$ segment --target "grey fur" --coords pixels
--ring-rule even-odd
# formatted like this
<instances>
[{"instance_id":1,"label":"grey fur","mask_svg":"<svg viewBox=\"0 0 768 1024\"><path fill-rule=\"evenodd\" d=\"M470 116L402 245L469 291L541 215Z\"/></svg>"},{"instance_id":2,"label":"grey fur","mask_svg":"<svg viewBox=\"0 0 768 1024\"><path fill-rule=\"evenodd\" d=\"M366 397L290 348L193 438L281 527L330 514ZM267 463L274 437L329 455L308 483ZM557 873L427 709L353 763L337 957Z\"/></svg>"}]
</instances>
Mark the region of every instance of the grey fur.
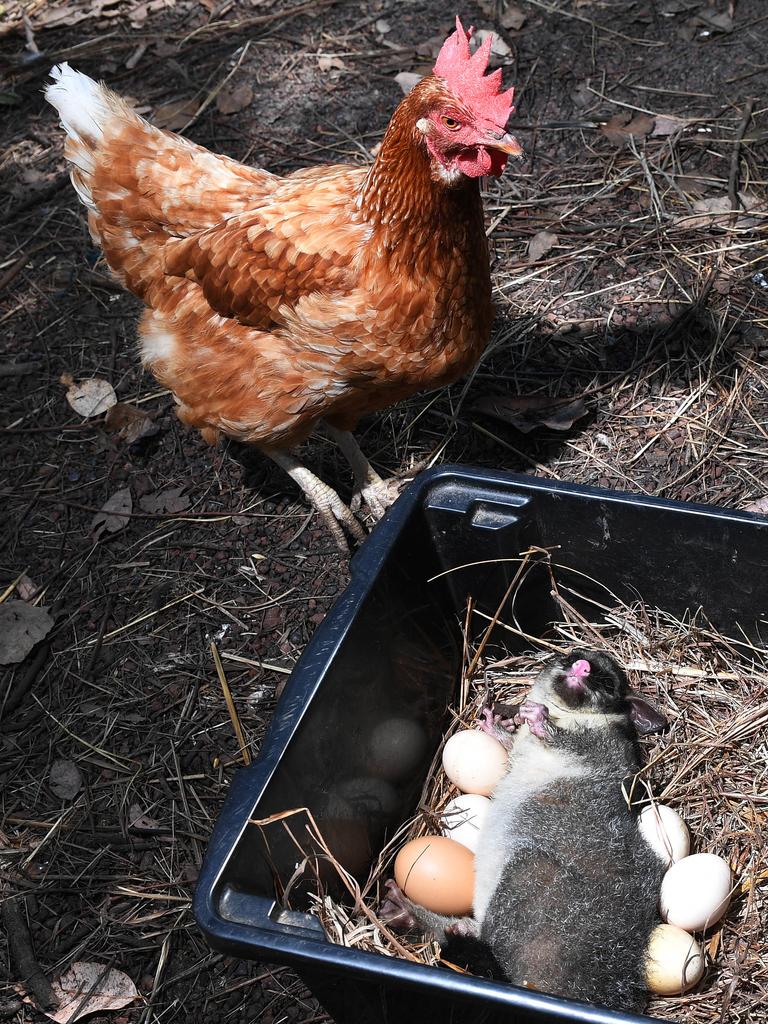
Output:
<instances>
[{"instance_id":1,"label":"grey fur","mask_svg":"<svg viewBox=\"0 0 768 1024\"><path fill-rule=\"evenodd\" d=\"M645 956L652 928L658 923L657 906L664 865L642 837L622 794L622 782L639 770L641 762L626 679L618 665L604 654L580 650L550 663L537 679L530 695L540 713L529 728L524 723L513 736L501 729L498 736L509 746L509 771L496 789L481 833L476 856L474 922L462 927L412 905L412 920L444 942L444 957L450 961L452 936L461 936L456 945L466 955L476 946L478 964L490 959L510 983L626 1011L642 1011L648 998L643 975ZM588 686L566 685L569 670L580 658L590 663ZM477 927L480 940L470 938Z\"/></svg>"}]
</instances>

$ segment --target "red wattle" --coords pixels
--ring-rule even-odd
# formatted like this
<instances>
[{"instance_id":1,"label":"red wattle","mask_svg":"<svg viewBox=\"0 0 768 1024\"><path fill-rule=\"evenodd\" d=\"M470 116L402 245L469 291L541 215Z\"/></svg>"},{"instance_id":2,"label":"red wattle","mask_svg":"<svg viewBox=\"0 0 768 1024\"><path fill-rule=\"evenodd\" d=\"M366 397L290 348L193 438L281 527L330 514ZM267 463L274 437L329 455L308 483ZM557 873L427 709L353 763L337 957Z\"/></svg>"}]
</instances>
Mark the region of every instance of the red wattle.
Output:
<instances>
[{"instance_id":1,"label":"red wattle","mask_svg":"<svg viewBox=\"0 0 768 1024\"><path fill-rule=\"evenodd\" d=\"M470 147L459 152L455 159L456 164L461 172L467 176L473 178L479 177L487 175L491 172L492 162L490 155L484 147Z\"/></svg>"}]
</instances>

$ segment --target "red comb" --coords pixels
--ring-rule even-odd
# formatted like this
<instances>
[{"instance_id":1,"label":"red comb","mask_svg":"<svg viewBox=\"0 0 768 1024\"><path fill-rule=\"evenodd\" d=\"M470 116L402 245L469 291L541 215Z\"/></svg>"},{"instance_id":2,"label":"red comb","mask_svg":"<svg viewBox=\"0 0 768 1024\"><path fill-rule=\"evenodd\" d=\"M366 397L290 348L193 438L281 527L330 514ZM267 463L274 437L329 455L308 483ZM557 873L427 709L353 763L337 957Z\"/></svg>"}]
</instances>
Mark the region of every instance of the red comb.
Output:
<instances>
[{"instance_id":1,"label":"red comb","mask_svg":"<svg viewBox=\"0 0 768 1024\"><path fill-rule=\"evenodd\" d=\"M444 79L453 92L476 113L500 127L505 125L513 109L513 88L501 93L502 73L500 68L485 76L492 44L492 35L488 36L472 56L470 49L470 40L473 28L465 31L457 15L455 32L451 34L442 46L433 70L436 75Z\"/></svg>"}]
</instances>

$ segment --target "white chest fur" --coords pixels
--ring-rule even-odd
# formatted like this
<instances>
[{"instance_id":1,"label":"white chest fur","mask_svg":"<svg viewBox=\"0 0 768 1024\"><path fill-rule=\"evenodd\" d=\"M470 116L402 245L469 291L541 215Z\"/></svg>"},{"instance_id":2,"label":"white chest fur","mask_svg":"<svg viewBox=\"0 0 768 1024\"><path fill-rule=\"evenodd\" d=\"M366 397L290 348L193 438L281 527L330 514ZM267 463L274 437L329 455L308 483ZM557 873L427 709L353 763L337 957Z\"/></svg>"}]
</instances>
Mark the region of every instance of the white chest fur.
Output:
<instances>
[{"instance_id":1,"label":"white chest fur","mask_svg":"<svg viewBox=\"0 0 768 1024\"><path fill-rule=\"evenodd\" d=\"M475 864L474 918L481 924L506 863L521 843L518 827L518 813L521 806L534 795L560 779L577 777L587 774L587 767L570 753L553 748L530 733L527 726L521 726L509 755L509 771L497 786L479 838Z\"/></svg>"}]
</instances>

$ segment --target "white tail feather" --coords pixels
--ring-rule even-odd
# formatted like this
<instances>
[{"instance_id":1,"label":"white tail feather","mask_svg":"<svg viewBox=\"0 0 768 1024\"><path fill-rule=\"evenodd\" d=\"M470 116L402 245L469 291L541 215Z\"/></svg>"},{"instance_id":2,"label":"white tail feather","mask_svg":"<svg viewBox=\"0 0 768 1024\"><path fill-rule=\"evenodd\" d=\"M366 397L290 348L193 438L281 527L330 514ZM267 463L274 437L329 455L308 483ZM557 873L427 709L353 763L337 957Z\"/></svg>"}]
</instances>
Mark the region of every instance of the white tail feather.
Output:
<instances>
[{"instance_id":1,"label":"white tail feather","mask_svg":"<svg viewBox=\"0 0 768 1024\"><path fill-rule=\"evenodd\" d=\"M101 84L72 68L66 62L52 68L50 74L54 81L45 88L45 96L58 112L62 126L67 134L66 156L72 166L71 179L79 197L88 208L96 210L90 188L90 179L96 168L96 151L103 138L107 124L117 118L128 119L139 118L127 105Z\"/></svg>"},{"instance_id":2,"label":"white tail feather","mask_svg":"<svg viewBox=\"0 0 768 1024\"><path fill-rule=\"evenodd\" d=\"M71 68L66 62L52 68L50 73L54 81L46 86L45 97L57 110L60 116L62 126L70 137L85 144L93 144L102 136L104 125L109 118L114 116L114 109L108 101L108 95L104 87L87 76Z\"/></svg>"}]
</instances>

